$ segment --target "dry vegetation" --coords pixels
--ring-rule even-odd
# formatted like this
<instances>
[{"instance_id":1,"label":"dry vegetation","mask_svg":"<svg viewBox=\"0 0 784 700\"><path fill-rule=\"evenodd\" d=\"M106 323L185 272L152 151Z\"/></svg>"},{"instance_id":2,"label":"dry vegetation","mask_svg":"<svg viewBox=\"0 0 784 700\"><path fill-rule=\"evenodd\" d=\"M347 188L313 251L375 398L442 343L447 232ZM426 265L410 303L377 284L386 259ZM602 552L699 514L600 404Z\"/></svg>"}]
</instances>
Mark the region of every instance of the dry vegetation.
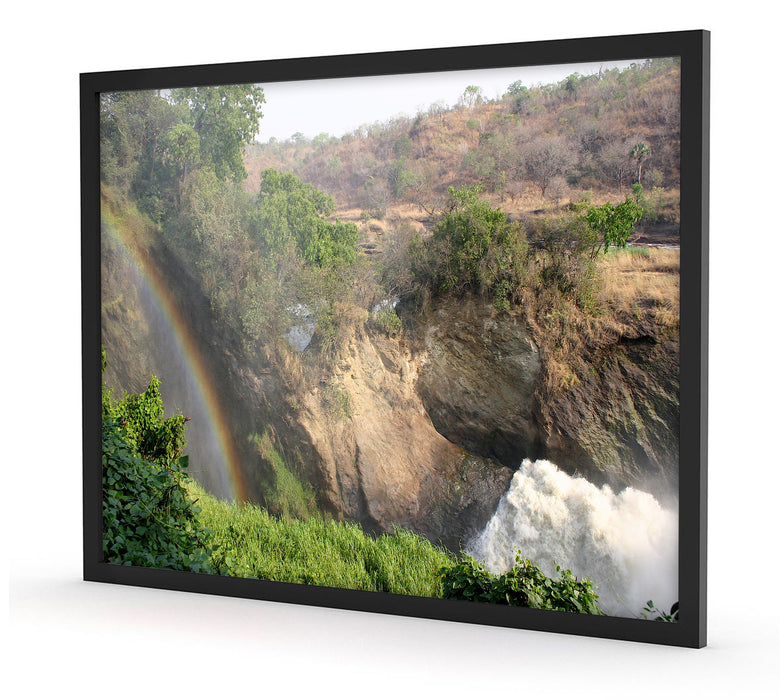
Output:
<instances>
[{"instance_id":1,"label":"dry vegetation","mask_svg":"<svg viewBox=\"0 0 784 700\"><path fill-rule=\"evenodd\" d=\"M677 330L679 326L680 283L680 251L676 249L654 248L632 248L602 257L600 261L601 285L598 297L619 316L639 318L650 314L659 326Z\"/></svg>"},{"instance_id":2,"label":"dry vegetation","mask_svg":"<svg viewBox=\"0 0 784 700\"><path fill-rule=\"evenodd\" d=\"M297 134L288 139L249 146L246 153L246 190L257 192L261 172L266 168L289 171L334 197L339 219L367 223L368 216L383 234L398 219L425 224L443 205L448 188L483 184L486 198L515 218L543 211L556 211L579 201L616 203L628 196L630 185L639 178L648 193L656 189L657 234L677 235L680 150L679 63L665 58L621 71L606 71L599 76L575 76L560 83L532 88L512 85L504 96L498 100L466 99L451 107L437 102L413 117L401 117L362 126L342 136L323 134L309 140ZM634 144L645 142L651 150L641 161L629 156Z\"/></svg>"},{"instance_id":3,"label":"dry vegetation","mask_svg":"<svg viewBox=\"0 0 784 700\"><path fill-rule=\"evenodd\" d=\"M363 125L340 137L322 134L311 140L300 135L247 147L245 190L256 192L264 168L290 172L335 198L335 209L331 219L356 223L364 259L397 270L399 284L383 290L367 279L365 299L377 294L406 293L410 274L409 243L416 234L427 240L447 207L449 187L482 185L482 199L530 232L534 222L569 217L577 204L618 204L631 195L631 184L640 178L644 189L640 200L645 212L630 240L632 244L679 244L680 131L679 93L680 67L677 60L661 59L620 71L606 71L598 76L574 76L558 84L529 88L513 84L500 100L466 99L451 107L438 102L414 116ZM679 250L636 247L599 256L582 281L581 299L542 283L542 259L533 251L519 303L542 351L548 391L560 391L576 385L590 366L597 349L609 347L623 336L671 334L679 329ZM632 158L632 147L643 142L650 151L641 159Z\"/></svg>"}]
</instances>

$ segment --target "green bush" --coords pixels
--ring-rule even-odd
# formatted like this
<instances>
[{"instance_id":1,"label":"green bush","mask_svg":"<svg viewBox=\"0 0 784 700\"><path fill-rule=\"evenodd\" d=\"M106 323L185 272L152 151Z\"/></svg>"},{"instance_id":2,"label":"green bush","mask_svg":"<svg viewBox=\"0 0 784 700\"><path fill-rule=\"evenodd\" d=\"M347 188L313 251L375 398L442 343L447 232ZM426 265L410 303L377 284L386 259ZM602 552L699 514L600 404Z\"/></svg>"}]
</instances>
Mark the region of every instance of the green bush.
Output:
<instances>
[{"instance_id":1,"label":"green bush","mask_svg":"<svg viewBox=\"0 0 784 700\"><path fill-rule=\"evenodd\" d=\"M591 256L595 257L603 247L605 253L611 246L625 247L636 223L643 217L643 208L634 198L628 198L623 202L617 205L613 205L608 202L598 207L588 206L585 210L584 217L590 229L602 237L591 249Z\"/></svg>"},{"instance_id":2,"label":"green bush","mask_svg":"<svg viewBox=\"0 0 784 700\"><path fill-rule=\"evenodd\" d=\"M103 555L106 563L206 572L213 571L206 542L209 533L199 522L199 509L189 498L184 486L188 458L183 455L185 418L180 414L164 419L164 409L157 378L153 376L146 391L138 395L126 394L120 402L113 402L109 389L103 384L102 399L102 463ZM102 347L102 371L106 366L106 356Z\"/></svg>"},{"instance_id":3,"label":"green bush","mask_svg":"<svg viewBox=\"0 0 784 700\"><path fill-rule=\"evenodd\" d=\"M122 400L112 406L109 410L111 417L116 418L124 429L125 437L132 448L142 458L163 466L179 458L186 441L185 436L185 418L181 413L164 420L164 409L159 387L160 383L156 376L152 376L147 389L141 395L126 394Z\"/></svg>"},{"instance_id":4,"label":"green bush","mask_svg":"<svg viewBox=\"0 0 784 700\"><path fill-rule=\"evenodd\" d=\"M592 582L587 579L577 580L569 570L556 566L559 578L549 578L532 562L517 555L515 566L508 572L497 576L488 571L483 564L466 555L457 565L443 568L440 572L445 598L483 602L542 609L591 614L603 614L597 605L598 595L594 590Z\"/></svg>"},{"instance_id":5,"label":"green bush","mask_svg":"<svg viewBox=\"0 0 784 700\"><path fill-rule=\"evenodd\" d=\"M402 330L402 322L395 309L390 306L386 306L374 314L373 319L374 325L381 331L385 333L389 336L397 335Z\"/></svg>"},{"instance_id":6,"label":"green bush","mask_svg":"<svg viewBox=\"0 0 784 700\"><path fill-rule=\"evenodd\" d=\"M562 294L571 298L583 309L592 311L596 304L595 297L599 284L598 270L591 251L603 245L603 237L591 228L580 213L571 213L564 216L535 218L527 224L527 235L531 248L536 252L539 270L539 282L544 288L555 289Z\"/></svg>"},{"instance_id":7,"label":"green bush","mask_svg":"<svg viewBox=\"0 0 784 700\"><path fill-rule=\"evenodd\" d=\"M436 293L471 291L487 295L496 300L496 306L504 307L508 301L515 301L519 289L523 286L526 263L526 245L520 234L520 225L510 222L503 211L493 208L480 197L482 186L478 185L473 187L449 188L450 206L435 226L432 239L425 243L426 254L420 263L411 253L415 277L422 277Z\"/></svg>"},{"instance_id":8,"label":"green bush","mask_svg":"<svg viewBox=\"0 0 784 700\"><path fill-rule=\"evenodd\" d=\"M209 573L213 571L206 542L209 532L198 522L199 509L189 498L183 484L187 457L182 457L166 466L160 466L139 456L118 419L103 421L102 450L103 517L103 551L104 561L111 564L131 565Z\"/></svg>"}]
</instances>

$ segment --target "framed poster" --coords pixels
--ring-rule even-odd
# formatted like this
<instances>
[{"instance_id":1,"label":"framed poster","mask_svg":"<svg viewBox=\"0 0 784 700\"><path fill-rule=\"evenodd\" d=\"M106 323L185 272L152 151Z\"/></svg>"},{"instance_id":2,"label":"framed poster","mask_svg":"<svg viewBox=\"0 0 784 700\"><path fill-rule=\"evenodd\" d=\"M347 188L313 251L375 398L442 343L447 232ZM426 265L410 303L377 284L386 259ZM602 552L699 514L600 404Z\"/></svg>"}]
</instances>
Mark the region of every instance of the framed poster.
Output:
<instances>
[{"instance_id":1,"label":"framed poster","mask_svg":"<svg viewBox=\"0 0 784 700\"><path fill-rule=\"evenodd\" d=\"M90 580L687 646L705 645L706 510L708 34L693 31L87 74L81 76L83 249L84 576Z\"/></svg>"}]
</instances>

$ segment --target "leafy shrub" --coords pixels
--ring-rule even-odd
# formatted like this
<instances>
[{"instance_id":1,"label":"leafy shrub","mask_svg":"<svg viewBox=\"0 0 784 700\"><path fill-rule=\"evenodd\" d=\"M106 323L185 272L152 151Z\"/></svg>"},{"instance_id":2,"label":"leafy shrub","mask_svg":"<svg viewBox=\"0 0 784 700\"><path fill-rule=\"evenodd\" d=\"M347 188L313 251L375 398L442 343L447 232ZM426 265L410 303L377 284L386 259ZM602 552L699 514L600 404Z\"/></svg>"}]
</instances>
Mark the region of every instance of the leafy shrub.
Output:
<instances>
[{"instance_id":1,"label":"leafy shrub","mask_svg":"<svg viewBox=\"0 0 784 700\"><path fill-rule=\"evenodd\" d=\"M103 512L103 556L107 563L193 571L207 573L212 572L206 540L209 533L198 522L199 509L189 498L183 484L183 471L187 465L187 457L182 457L166 466L160 466L139 456L118 420L103 421L102 452Z\"/></svg>"},{"instance_id":2,"label":"leafy shrub","mask_svg":"<svg viewBox=\"0 0 784 700\"><path fill-rule=\"evenodd\" d=\"M335 206L334 201L329 195L302 181L291 173L280 173L269 167L261 173L261 183L255 209L251 216L251 227L257 239L272 253L284 250L288 243L294 243L298 254L308 263L320 267L337 267L354 262L359 231L354 223L347 222L331 222L325 219L333 213Z\"/></svg>"},{"instance_id":3,"label":"leafy shrub","mask_svg":"<svg viewBox=\"0 0 784 700\"><path fill-rule=\"evenodd\" d=\"M642 208L641 221L646 224L656 224L663 220L664 196L664 190L658 186L654 186L651 191L650 195L646 195L640 182L632 184L635 202Z\"/></svg>"},{"instance_id":4,"label":"leafy shrub","mask_svg":"<svg viewBox=\"0 0 784 700\"><path fill-rule=\"evenodd\" d=\"M587 579L577 580L569 570L555 566L560 575L556 578L549 578L533 563L517 554L515 566L508 572L497 576L488 571L482 563L466 555L457 565L442 568L440 572L445 598L483 602L542 609L591 614L603 614L597 605L598 595L594 590L592 582Z\"/></svg>"},{"instance_id":5,"label":"leafy shrub","mask_svg":"<svg viewBox=\"0 0 784 700\"><path fill-rule=\"evenodd\" d=\"M188 458L183 455L185 418L180 414L164 419L164 409L157 378L153 376L146 391L139 395L127 394L117 403L112 401L109 389L104 384L102 394L102 413L103 555L106 563L206 572L211 572L210 553L205 544L209 533L198 521L199 509L189 498L184 486ZM102 371L106 365L106 355L102 348Z\"/></svg>"},{"instance_id":6,"label":"leafy shrub","mask_svg":"<svg viewBox=\"0 0 784 700\"><path fill-rule=\"evenodd\" d=\"M186 418L180 414L164 419L164 409L159 387L160 383L156 376L152 376L147 389L141 395L127 394L110 409L111 416L117 419L124 429L125 437L130 445L142 458L163 466L179 458L186 441L184 427Z\"/></svg>"},{"instance_id":7,"label":"leafy shrub","mask_svg":"<svg viewBox=\"0 0 784 700\"><path fill-rule=\"evenodd\" d=\"M679 618L679 602L675 602L671 607L670 612L666 613L655 606L653 602L649 600L646 605L641 616L645 619L650 619L649 615L654 616L653 621L668 622L678 622Z\"/></svg>"},{"instance_id":8,"label":"leafy shrub","mask_svg":"<svg viewBox=\"0 0 784 700\"><path fill-rule=\"evenodd\" d=\"M473 291L487 294L496 299L514 300L518 289L522 286L524 277L526 246L520 235L520 226L509 221L507 215L499 209L494 209L480 198L481 184L471 188L449 189L450 205L435 227L432 239L425 244L428 253L418 265L412 250L412 259L417 268L414 274L425 278L436 292L450 292Z\"/></svg>"},{"instance_id":9,"label":"leafy shrub","mask_svg":"<svg viewBox=\"0 0 784 700\"><path fill-rule=\"evenodd\" d=\"M625 247L630 235L634 229L634 225L643 216L643 207L632 198L628 198L623 202L615 206L607 202L599 207L588 206L585 211L584 217L591 230L601 235L601 239L592 247L591 256L595 258L602 246L606 253L610 246Z\"/></svg>"},{"instance_id":10,"label":"leafy shrub","mask_svg":"<svg viewBox=\"0 0 784 700\"><path fill-rule=\"evenodd\" d=\"M595 261L591 254L592 250L603 245L603 238L589 227L584 218L579 214L571 213L560 217L544 217L531 220L527 227L527 235L531 248L538 254L539 272L539 281L543 287L555 289L562 294L571 297L582 309L591 310L595 307L595 294L598 288L598 273Z\"/></svg>"},{"instance_id":11,"label":"leafy shrub","mask_svg":"<svg viewBox=\"0 0 784 700\"><path fill-rule=\"evenodd\" d=\"M402 328L402 322L395 309L390 306L386 306L374 314L373 319L374 325L380 330L390 336L398 335Z\"/></svg>"}]
</instances>

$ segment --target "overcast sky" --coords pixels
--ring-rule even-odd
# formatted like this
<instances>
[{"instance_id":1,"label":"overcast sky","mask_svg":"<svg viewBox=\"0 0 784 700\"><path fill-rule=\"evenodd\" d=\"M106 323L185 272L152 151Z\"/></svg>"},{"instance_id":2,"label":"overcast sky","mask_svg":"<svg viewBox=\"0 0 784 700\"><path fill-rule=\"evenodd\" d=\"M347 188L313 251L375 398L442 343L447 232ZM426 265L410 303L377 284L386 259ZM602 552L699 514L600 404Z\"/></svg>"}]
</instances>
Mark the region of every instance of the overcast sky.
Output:
<instances>
[{"instance_id":1,"label":"overcast sky","mask_svg":"<svg viewBox=\"0 0 784 700\"><path fill-rule=\"evenodd\" d=\"M283 141L299 131L309 138L323 132L339 137L363 124L386 120L397 115L415 116L418 111L425 111L433 103L442 101L448 106L454 105L468 85L478 85L486 98L499 98L516 79L528 87L557 82L574 73L585 75L596 73L601 69L627 67L632 61L620 62L565 64L535 67L522 67L467 71L321 80L262 84L266 98L258 141L265 142L272 137Z\"/></svg>"}]
</instances>

